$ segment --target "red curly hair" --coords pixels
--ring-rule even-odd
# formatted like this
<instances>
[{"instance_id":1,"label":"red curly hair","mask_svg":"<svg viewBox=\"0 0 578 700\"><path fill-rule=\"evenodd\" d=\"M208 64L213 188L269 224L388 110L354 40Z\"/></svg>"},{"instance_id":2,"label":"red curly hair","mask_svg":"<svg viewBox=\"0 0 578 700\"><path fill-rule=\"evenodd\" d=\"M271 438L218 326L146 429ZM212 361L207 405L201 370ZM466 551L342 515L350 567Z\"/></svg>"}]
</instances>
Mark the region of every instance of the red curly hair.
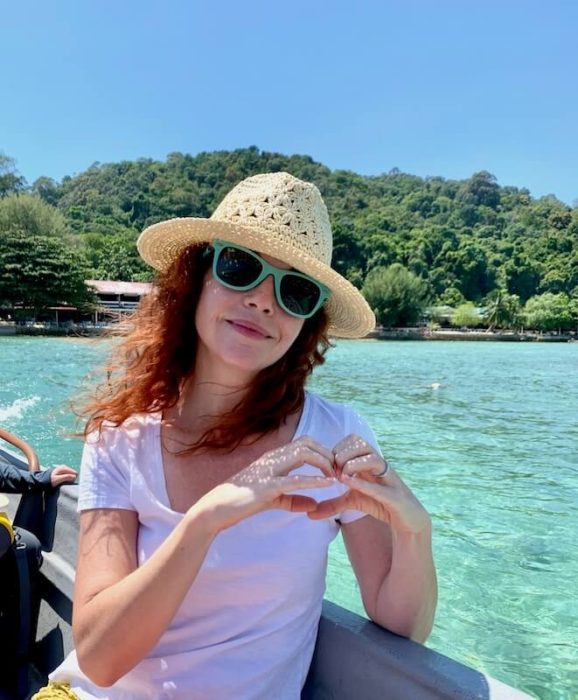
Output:
<instances>
[{"instance_id":1,"label":"red curly hair","mask_svg":"<svg viewBox=\"0 0 578 700\"><path fill-rule=\"evenodd\" d=\"M133 414L162 411L176 405L184 380L190 377L194 370L198 337L194 321L196 307L201 294L204 276L210 264L210 257L204 254L206 246L196 245L186 248L165 273L159 274L150 294L143 298L136 312L112 334L123 338L104 367L106 377L79 414L88 418L84 431L85 437L94 430L101 431L104 424L118 426ZM299 336L283 357L275 363L259 372L238 404L230 411L219 417L218 423L210 428L183 452L190 452L202 449L233 449L248 437L255 439L279 427L285 418L303 406L305 381L316 366L323 363L325 353L330 346L327 334L328 320L325 310L321 310L305 322Z\"/></svg>"}]
</instances>

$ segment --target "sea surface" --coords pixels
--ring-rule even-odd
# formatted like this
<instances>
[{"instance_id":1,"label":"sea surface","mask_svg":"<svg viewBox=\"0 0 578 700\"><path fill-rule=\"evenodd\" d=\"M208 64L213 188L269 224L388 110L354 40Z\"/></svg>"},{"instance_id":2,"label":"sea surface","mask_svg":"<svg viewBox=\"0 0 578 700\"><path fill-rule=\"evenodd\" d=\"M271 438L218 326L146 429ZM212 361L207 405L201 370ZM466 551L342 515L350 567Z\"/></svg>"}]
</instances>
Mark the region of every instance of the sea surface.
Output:
<instances>
[{"instance_id":1,"label":"sea surface","mask_svg":"<svg viewBox=\"0 0 578 700\"><path fill-rule=\"evenodd\" d=\"M372 425L383 451L432 515L440 597L435 627L427 645L544 700L578 698L578 356L578 344L341 341L329 352L326 364L318 369L310 387L334 400L352 403ZM34 444L44 465L80 462L81 442L70 435L76 425L69 404L91 369L103 359L107 344L86 340L0 337L0 424ZM331 549L327 593L330 599L363 615L358 590L340 539Z\"/></svg>"}]
</instances>

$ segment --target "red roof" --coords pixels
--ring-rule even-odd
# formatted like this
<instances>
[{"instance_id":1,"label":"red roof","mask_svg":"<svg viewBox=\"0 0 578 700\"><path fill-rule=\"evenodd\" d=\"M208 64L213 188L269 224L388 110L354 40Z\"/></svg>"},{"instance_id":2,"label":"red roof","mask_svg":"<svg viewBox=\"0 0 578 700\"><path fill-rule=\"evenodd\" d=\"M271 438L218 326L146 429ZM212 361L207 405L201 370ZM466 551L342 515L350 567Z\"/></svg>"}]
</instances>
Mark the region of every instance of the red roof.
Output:
<instances>
[{"instance_id":1,"label":"red roof","mask_svg":"<svg viewBox=\"0 0 578 700\"><path fill-rule=\"evenodd\" d=\"M136 296L140 297L146 295L152 290L152 283L131 282L104 280L85 280L86 284L94 288L97 293L104 294Z\"/></svg>"}]
</instances>

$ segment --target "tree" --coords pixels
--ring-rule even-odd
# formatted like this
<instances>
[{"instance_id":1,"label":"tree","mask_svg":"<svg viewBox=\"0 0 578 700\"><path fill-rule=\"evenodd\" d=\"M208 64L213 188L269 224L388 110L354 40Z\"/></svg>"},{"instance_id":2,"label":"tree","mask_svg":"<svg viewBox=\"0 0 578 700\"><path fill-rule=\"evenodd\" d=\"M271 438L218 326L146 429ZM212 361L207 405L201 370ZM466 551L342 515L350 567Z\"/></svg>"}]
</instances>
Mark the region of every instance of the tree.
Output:
<instances>
[{"instance_id":1,"label":"tree","mask_svg":"<svg viewBox=\"0 0 578 700\"><path fill-rule=\"evenodd\" d=\"M479 326L483 321L476 309L475 305L471 302L467 302L457 307L457 308L452 315L451 320L451 324L455 327L467 327L474 328Z\"/></svg>"},{"instance_id":2,"label":"tree","mask_svg":"<svg viewBox=\"0 0 578 700\"><path fill-rule=\"evenodd\" d=\"M26 194L13 194L0 200L0 233L12 230L17 230L24 234L32 236L54 236L62 238L68 234L67 222L61 212L35 195L24 193Z\"/></svg>"},{"instance_id":3,"label":"tree","mask_svg":"<svg viewBox=\"0 0 578 700\"><path fill-rule=\"evenodd\" d=\"M526 300L530 297L536 294L541 278L543 265L535 256L518 248L512 257L506 259L502 265L502 275L505 281L505 285L510 293L518 295L522 300Z\"/></svg>"},{"instance_id":4,"label":"tree","mask_svg":"<svg viewBox=\"0 0 578 700\"><path fill-rule=\"evenodd\" d=\"M148 281L152 276L152 270L140 259L136 246L137 233L129 232L125 234L102 235L92 234L83 237L86 245L85 253L89 269L90 279L134 281Z\"/></svg>"},{"instance_id":5,"label":"tree","mask_svg":"<svg viewBox=\"0 0 578 700\"><path fill-rule=\"evenodd\" d=\"M464 304L468 303L465 298L463 294L455 287L450 286L445 289L439 300L441 304L453 307L457 307Z\"/></svg>"},{"instance_id":6,"label":"tree","mask_svg":"<svg viewBox=\"0 0 578 700\"><path fill-rule=\"evenodd\" d=\"M378 323L386 327L397 326L405 326L415 324L421 317L429 301L429 289L427 283L397 262L387 268L379 267L372 269L367 275L362 292L376 314Z\"/></svg>"},{"instance_id":7,"label":"tree","mask_svg":"<svg viewBox=\"0 0 578 700\"><path fill-rule=\"evenodd\" d=\"M466 181L462 192L462 196L464 200L477 206L482 205L492 208L496 208L500 200L500 189L497 183L495 176L486 171L481 171L474 174Z\"/></svg>"},{"instance_id":8,"label":"tree","mask_svg":"<svg viewBox=\"0 0 578 700\"><path fill-rule=\"evenodd\" d=\"M57 206L59 197L59 190L58 185L51 177L41 176L34 181L31 188L31 192L37 195L48 204L53 206Z\"/></svg>"},{"instance_id":9,"label":"tree","mask_svg":"<svg viewBox=\"0 0 578 700\"><path fill-rule=\"evenodd\" d=\"M18 172L16 168L16 161L12 158L0 152L0 198L4 197L8 195L22 191L26 185L26 181Z\"/></svg>"},{"instance_id":10,"label":"tree","mask_svg":"<svg viewBox=\"0 0 578 700\"><path fill-rule=\"evenodd\" d=\"M20 230L13 230L0 234L0 306L21 306L37 312L48 307L66 303L84 309L94 298L85 285L85 270L77 254L61 240L55 237L30 235Z\"/></svg>"},{"instance_id":11,"label":"tree","mask_svg":"<svg viewBox=\"0 0 578 700\"><path fill-rule=\"evenodd\" d=\"M350 221L346 219L338 219L333 226L333 247L332 264L335 269L351 281L358 276L363 266L363 257L361 247L352 225Z\"/></svg>"},{"instance_id":12,"label":"tree","mask_svg":"<svg viewBox=\"0 0 578 700\"><path fill-rule=\"evenodd\" d=\"M485 315L485 319L488 324L488 330L492 331L496 328L510 328L516 325L520 320L520 301L518 295L509 294L502 290L497 290L487 298Z\"/></svg>"},{"instance_id":13,"label":"tree","mask_svg":"<svg viewBox=\"0 0 578 700\"><path fill-rule=\"evenodd\" d=\"M535 296L528 300L524 308L524 316L527 327L541 331L564 330L568 330L575 326L576 321L573 317L573 310L568 295L562 293L556 294L548 292L543 294Z\"/></svg>"},{"instance_id":14,"label":"tree","mask_svg":"<svg viewBox=\"0 0 578 700\"><path fill-rule=\"evenodd\" d=\"M569 299L569 309L570 315L572 319L573 327L578 330L578 287L573 290L573 292Z\"/></svg>"},{"instance_id":15,"label":"tree","mask_svg":"<svg viewBox=\"0 0 578 700\"><path fill-rule=\"evenodd\" d=\"M468 240L464 237L459 248L448 252L445 257L444 265L458 281L458 287L466 299L480 299L489 293L494 286L496 277L493 265L489 262L487 253L481 245Z\"/></svg>"}]
</instances>

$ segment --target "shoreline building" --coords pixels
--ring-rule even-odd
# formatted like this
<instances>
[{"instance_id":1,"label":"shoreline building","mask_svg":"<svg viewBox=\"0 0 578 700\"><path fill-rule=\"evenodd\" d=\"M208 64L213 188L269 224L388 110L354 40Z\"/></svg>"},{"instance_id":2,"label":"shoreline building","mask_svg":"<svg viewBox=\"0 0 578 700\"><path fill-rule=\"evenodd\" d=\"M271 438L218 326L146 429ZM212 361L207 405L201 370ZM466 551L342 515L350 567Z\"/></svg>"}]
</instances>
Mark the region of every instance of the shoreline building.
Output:
<instances>
[{"instance_id":1,"label":"shoreline building","mask_svg":"<svg viewBox=\"0 0 578 700\"><path fill-rule=\"evenodd\" d=\"M95 310L93 319L96 326L99 322L108 322L112 320L119 320L123 314L130 313L136 309L142 297L150 292L153 284L142 282L130 282L107 280L86 280L86 284L94 290L98 300L98 306Z\"/></svg>"},{"instance_id":2,"label":"shoreline building","mask_svg":"<svg viewBox=\"0 0 578 700\"><path fill-rule=\"evenodd\" d=\"M92 324L101 326L121 320L123 316L132 312L136 309L142 297L150 292L153 284L107 280L85 280L85 285L94 291L95 301L91 311L80 311L77 307L64 303L44 308L40 310L24 306L20 304L2 306L0 300L0 323L3 327L3 334L7 334L6 327L19 326L50 326L58 328L79 325Z\"/></svg>"}]
</instances>

